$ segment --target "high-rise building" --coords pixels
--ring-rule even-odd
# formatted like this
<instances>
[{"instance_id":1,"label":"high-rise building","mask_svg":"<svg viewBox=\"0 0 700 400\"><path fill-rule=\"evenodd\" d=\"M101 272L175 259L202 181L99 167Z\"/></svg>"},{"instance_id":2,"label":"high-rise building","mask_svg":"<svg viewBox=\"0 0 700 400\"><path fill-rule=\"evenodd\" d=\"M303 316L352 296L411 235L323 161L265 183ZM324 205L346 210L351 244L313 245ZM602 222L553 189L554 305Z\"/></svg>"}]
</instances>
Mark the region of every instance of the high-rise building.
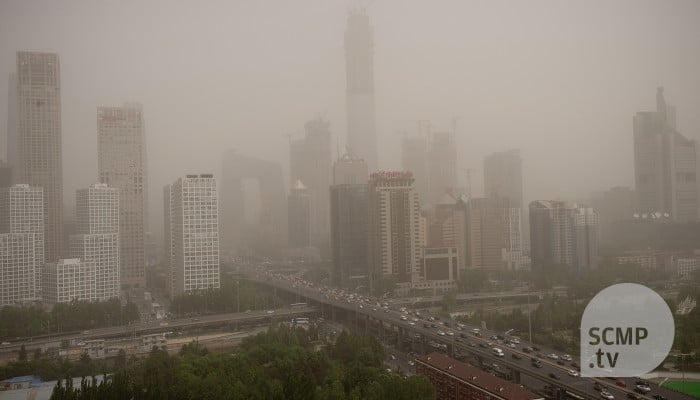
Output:
<instances>
[{"instance_id":1,"label":"high-rise building","mask_svg":"<svg viewBox=\"0 0 700 400\"><path fill-rule=\"evenodd\" d=\"M12 186L12 167L0 159L0 188L6 188Z\"/></svg>"},{"instance_id":2,"label":"high-rise building","mask_svg":"<svg viewBox=\"0 0 700 400\"><path fill-rule=\"evenodd\" d=\"M170 243L171 252L170 257L170 292L172 297L182 294L200 290L215 289L220 287L219 249L219 223L217 185L212 174L201 174L199 175L188 175L184 178L180 178L171 185L166 196L170 202L167 226L171 229L165 233L166 243Z\"/></svg>"},{"instance_id":3,"label":"high-rise building","mask_svg":"<svg viewBox=\"0 0 700 400\"><path fill-rule=\"evenodd\" d=\"M635 195L634 190L628 187L614 187L605 191L597 191L592 193L590 203L593 209L598 213L600 240L603 243L610 245L614 241L613 234L613 226L616 222L632 219L635 212Z\"/></svg>"},{"instance_id":4,"label":"high-rise building","mask_svg":"<svg viewBox=\"0 0 700 400\"><path fill-rule=\"evenodd\" d=\"M539 200L531 202L529 207L530 217L531 254L533 267L541 267L548 264L563 264L571 266L577 271L585 268L592 269L596 268L598 264L598 217L593 209L570 204L564 201Z\"/></svg>"},{"instance_id":5,"label":"high-rise building","mask_svg":"<svg viewBox=\"0 0 700 400\"><path fill-rule=\"evenodd\" d=\"M443 199L445 194L453 194L456 186L456 148L452 134L447 132L432 132L428 123L422 123L419 128L419 135L405 137L402 142L402 168L412 172L415 180L415 188L419 194L422 207L429 209L438 204Z\"/></svg>"},{"instance_id":6,"label":"high-rise building","mask_svg":"<svg viewBox=\"0 0 700 400\"><path fill-rule=\"evenodd\" d=\"M459 265L459 269L465 269L467 260L466 256L467 252L466 239L467 234L466 229L468 226L465 219L466 209L459 204L457 200L446 193L440 202L435 206L434 211L431 217L427 231L427 247L436 248L455 248L457 252Z\"/></svg>"},{"instance_id":7,"label":"high-rise building","mask_svg":"<svg viewBox=\"0 0 700 400\"><path fill-rule=\"evenodd\" d=\"M446 193L453 193L457 183L456 178L456 146L453 135L448 132L435 132L432 136L428 156L428 168L429 172L428 181L428 188L430 196L428 200L428 204L438 204L443 198Z\"/></svg>"},{"instance_id":8,"label":"high-rise building","mask_svg":"<svg viewBox=\"0 0 700 400\"><path fill-rule=\"evenodd\" d=\"M312 207L313 221L311 232L312 242L317 245L328 242L330 229L329 216L329 188L332 180L331 143L330 123L322 119L317 119L305 123L305 137L290 143L290 162L291 182L303 182L312 198Z\"/></svg>"},{"instance_id":9,"label":"high-rise building","mask_svg":"<svg viewBox=\"0 0 700 400\"><path fill-rule=\"evenodd\" d=\"M95 272L94 264L90 262L81 262L81 259L74 258L72 259L60 259L54 263L47 263L43 275L43 296L45 304L65 303L76 301L95 301L100 300L96 295Z\"/></svg>"},{"instance_id":10,"label":"high-rise building","mask_svg":"<svg viewBox=\"0 0 700 400\"><path fill-rule=\"evenodd\" d=\"M7 149L6 160L12 170L13 175L10 182L14 182L18 178L20 163L19 133L18 124L18 96L17 73L11 73L9 77L8 94L7 127L6 134L7 132Z\"/></svg>"},{"instance_id":11,"label":"high-rise building","mask_svg":"<svg viewBox=\"0 0 700 400\"><path fill-rule=\"evenodd\" d=\"M0 305L31 302L39 300L41 295L41 276L44 263L44 204L42 188L22 184L0 189Z\"/></svg>"},{"instance_id":12,"label":"high-rise building","mask_svg":"<svg viewBox=\"0 0 700 400\"><path fill-rule=\"evenodd\" d=\"M143 112L141 105L134 103L128 103L121 107L99 107L97 113L98 155L98 174L100 182L119 190L119 243L120 280L122 289L145 288L145 252L144 248L147 216L147 198L148 184L145 132Z\"/></svg>"},{"instance_id":13,"label":"high-rise building","mask_svg":"<svg viewBox=\"0 0 700 400\"><path fill-rule=\"evenodd\" d=\"M522 162L519 150L510 150L492 154L486 157L484 161L484 192L487 197L504 199L508 200L510 207L523 208Z\"/></svg>"},{"instance_id":14,"label":"high-rise building","mask_svg":"<svg viewBox=\"0 0 700 400\"><path fill-rule=\"evenodd\" d=\"M355 156L348 152L345 152L333 165L333 185L348 184L366 184L368 181L368 167L364 160Z\"/></svg>"},{"instance_id":15,"label":"high-rise building","mask_svg":"<svg viewBox=\"0 0 700 400\"><path fill-rule=\"evenodd\" d=\"M221 228L222 248L226 250L247 250L254 249L264 251L269 248L283 246L286 237L287 227L287 207L285 203L286 195L282 166L278 163L245 156L233 151L226 151L223 156L221 191ZM251 188L245 184L251 182L256 183L258 197L250 196L248 192ZM252 206L258 206L259 211L255 216L256 209Z\"/></svg>"},{"instance_id":16,"label":"high-rise building","mask_svg":"<svg viewBox=\"0 0 700 400\"><path fill-rule=\"evenodd\" d=\"M356 183L354 184L337 184L332 186L330 190L331 234L331 243L333 266L332 281L335 286L355 289L359 286L367 287L369 270L368 235L369 228L368 221L368 207L369 195L367 183Z\"/></svg>"},{"instance_id":17,"label":"high-rise building","mask_svg":"<svg viewBox=\"0 0 700 400\"><path fill-rule=\"evenodd\" d=\"M16 130L18 156L14 182L42 188L44 197L44 256L46 261L55 261L62 255L63 229L63 192L62 169L61 94L59 58L57 54L33 52L17 52Z\"/></svg>"},{"instance_id":18,"label":"high-rise building","mask_svg":"<svg viewBox=\"0 0 700 400\"><path fill-rule=\"evenodd\" d=\"M671 106L666 104L663 93L663 87L658 87L656 97L656 111L638 112L634 117L633 122L636 204L638 214L666 213L676 222L693 221L698 220L697 144L694 140L686 138L676 130L675 109Z\"/></svg>"},{"instance_id":19,"label":"high-rise building","mask_svg":"<svg viewBox=\"0 0 700 400\"><path fill-rule=\"evenodd\" d=\"M420 226L420 204L418 195L413 186L414 181L410 172L384 171L371 173L369 183L369 227L370 283L381 278L391 278L398 282L413 282L421 279L420 264L421 250L420 245L421 240L419 232Z\"/></svg>"},{"instance_id":20,"label":"high-rise building","mask_svg":"<svg viewBox=\"0 0 700 400\"><path fill-rule=\"evenodd\" d=\"M378 166L377 144L375 120L374 80L373 63L373 31L369 21L369 17L364 10L352 10L348 17L345 39L346 81L347 133L347 146L352 153L365 160L370 170L375 171Z\"/></svg>"},{"instance_id":21,"label":"high-rise building","mask_svg":"<svg viewBox=\"0 0 700 400\"><path fill-rule=\"evenodd\" d=\"M106 300L112 298L119 297L120 281L119 252L119 228L120 224L119 211L119 190L104 184L94 184L88 188L78 190L76 196L76 227L77 234L71 235L70 240L71 257L80 259L82 268L91 267L90 272L94 278L94 287L90 299L97 300Z\"/></svg>"},{"instance_id":22,"label":"high-rise building","mask_svg":"<svg viewBox=\"0 0 700 400\"><path fill-rule=\"evenodd\" d=\"M312 199L308 189L301 181L297 180L292 188L288 197L288 243L290 247L298 248L310 246L311 240L312 210Z\"/></svg>"}]
</instances>

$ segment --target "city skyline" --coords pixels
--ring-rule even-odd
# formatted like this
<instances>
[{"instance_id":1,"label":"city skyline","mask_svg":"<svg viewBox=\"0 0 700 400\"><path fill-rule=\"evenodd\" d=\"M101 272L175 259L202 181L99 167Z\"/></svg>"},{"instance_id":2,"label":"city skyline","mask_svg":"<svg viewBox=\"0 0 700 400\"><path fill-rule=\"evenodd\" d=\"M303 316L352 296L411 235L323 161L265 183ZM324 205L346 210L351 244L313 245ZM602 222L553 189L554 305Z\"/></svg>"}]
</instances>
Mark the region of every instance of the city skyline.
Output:
<instances>
[{"instance_id":1,"label":"city skyline","mask_svg":"<svg viewBox=\"0 0 700 400\"><path fill-rule=\"evenodd\" d=\"M457 147L459 168L472 168L472 188L480 188L480 159L491 152L520 147L522 152L526 202L538 198L582 198L592 190L633 185L630 114L654 107L647 93L662 84L679 109L678 129L692 139L698 131L700 116L688 111L700 107L697 84L688 71L696 71L699 61L691 45L697 27L688 23L698 10L698 4L679 2L675 7L652 3L640 8L628 35L615 29L627 17L624 5L611 5L605 19L577 3L565 7L543 0L513 12L496 5L444 5L430 9L410 2L405 4L401 19L389 22L397 3L375 3L367 10L374 32L377 132L382 170L398 166L397 132L413 129L417 119L432 119L440 130L448 130L453 117L457 117ZM195 58L203 53L193 47L200 39L231 40L251 58L239 59L238 73L226 75L223 84L254 96L245 104L236 96L221 102L220 91L209 85L173 51L171 45L159 46L158 37L175 29L171 23L157 23L154 35L144 35L141 47L129 48L111 32L91 38L76 38L72 27L89 28L91 23L79 18L46 34L47 29L56 28L59 21L48 12L27 11L16 3L5 3L2 25L9 34L0 39L0 47L11 54L22 49L51 49L61 55L62 66L65 149L90 148L94 138L94 109L99 105L135 100L142 102L149 115L149 159L152 163L150 196L159 197L158 189L175 173L181 174L194 167L216 171L217 157L207 157L213 148L237 148L245 154L279 160L286 166L286 134L300 130L305 120L328 112L335 148L342 148L345 135L345 76L343 38L349 4L310 5L314 13L278 7L280 17L275 12L258 26L229 31L217 23L182 42ZM80 166L66 162L64 199L70 204L73 190L95 181L94 169L83 167L97 161L95 154L82 154ZM496 17L512 22L516 28L503 31L493 39L463 34L463 45L443 40L459 32L465 20L475 24L462 32L469 34ZM561 42L541 35L549 29L560 28L576 14L583 21L602 25L592 37L581 37L582 25L572 22L560 34L574 41L580 51L560 49ZM204 108L163 86L170 79L206 91L210 100ZM117 56L128 60L140 56L164 74L159 80L128 66L115 71ZM282 74L273 76L266 72L266 85L253 89L261 74L251 71L252 60L289 65ZM308 55L326 72L310 75L313 64L279 63L292 55ZM187 7L171 10L174 21L187 15L210 15L214 5L193 10ZM568 73L541 73L559 68L585 71L587 86L576 85ZM629 61L622 60L605 46L597 58L592 49L602 39L622 49ZM133 22L131 35L139 32L148 16L158 8L149 4ZM161 223L159 202L151 202L151 230L157 234ZM171 117L187 110L198 115L206 128ZM424 18L428 23L437 17L443 22L438 30L408 29ZM117 15L127 11L77 3L98 15ZM208 75L219 76L231 62L219 54ZM567 174L555 174L550 166L568 152L571 163L565 166ZM7 99L0 100L0 126L7 125ZM37 31L26 33L22 21L31 16L44 24L31 24ZM270 14L265 5L244 9L253 15ZM526 24L539 22L545 26L521 36ZM274 123L260 117L271 109L280 111ZM250 50L263 39L272 46L269 51ZM548 54L560 50L580 67ZM281 37L280 31L301 33L303 40ZM423 57L415 57L405 42L415 42ZM7 76L14 67L0 61L0 75ZM643 28L653 22L654 26L670 26L652 34ZM554 86L567 94L566 101L552 95ZM308 98L299 102L300 85L307 88ZM262 143L242 133L253 132L267 140ZM622 75L614 71L628 70L634 61L634 74ZM459 186L465 184L465 173L458 169ZM199 130L208 140L188 137ZM588 59L609 60L592 67ZM595 153L597 162L591 165L584 160ZM7 80L1 80L0 89L7 94ZM272 102L261 112L261 99ZM541 153L541 142L554 151ZM95 46L95 40L106 41L110 46ZM299 32L298 22L311 28ZM224 112L232 105L241 112ZM273 87L280 91L279 97L270 94ZM109 47L111 56L98 56ZM236 77L247 75L250 85ZM482 74L489 61L494 68ZM531 58L523 59L525 51L531 51ZM107 20L117 33L121 28ZM288 102L293 91L296 104ZM524 43L523 52L513 45ZM474 81L477 74L484 83ZM160 68L165 60L170 67Z\"/></svg>"}]
</instances>

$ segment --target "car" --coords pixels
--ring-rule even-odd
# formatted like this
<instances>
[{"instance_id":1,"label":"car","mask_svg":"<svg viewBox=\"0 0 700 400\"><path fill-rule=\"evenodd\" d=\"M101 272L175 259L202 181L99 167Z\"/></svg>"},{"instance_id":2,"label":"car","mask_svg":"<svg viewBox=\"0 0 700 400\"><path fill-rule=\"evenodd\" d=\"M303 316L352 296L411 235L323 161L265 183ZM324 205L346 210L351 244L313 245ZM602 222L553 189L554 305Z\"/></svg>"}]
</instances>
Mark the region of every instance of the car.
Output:
<instances>
[{"instance_id":1,"label":"car","mask_svg":"<svg viewBox=\"0 0 700 400\"><path fill-rule=\"evenodd\" d=\"M416 363L412 360L409 360L407 363L409 364L407 365L414 366L415 364Z\"/></svg>"},{"instance_id":2,"label":"car","mask_svg":"<svg viewBox=\"0 0 700 400\"><path fill-rule=\"evenodd\" d=\"M561 366L564 366L566 363L562 360L561 359L557 361L557 364Z\"/></svg>"},{"instance_id":3,"label":"car","mask_svg":"<svg viewBox=\"0 0 700 400\"><path fill-rule=\"evenodd\" d=\"M412 326L416 325L415 324L415 322L413 321L409 321L408 324Z\"/></svg>"},{"instance_id":4,"label":"car","mask_svg":"<svg viewBox=\"0 0 700 400\"><path fill-rule=\"evenodd\" d=\"M531 353L533 350L533 348L531 347L526 347L522 349L525 353Z\"/></svg>"},{"instance_id":5,"label":"car","mask_svg":"<svg viewBox=\"0 0 700 400\"><path fill-rule=\"evenodd\" d=\"M621 379L617 379L615 382L616 385L620 387L627 387L627 385L625 381Z\"/></svg>"},{"instance_id":6,"label":"car","mask_svg":"<svg viewBox=\"0 0 700 400\"><path fill-rule=\"evenodd\" d=\"M400 318L401 320L406 321L409 319L404 315L403 314Z\"/></svg>"},{"instance_id":7,"label":"car","mask_svg":"<svg viewBox=\"0 0 700 400\"><path fill-rule=\"evenodd\" d=\"M447 334L443 331L441 330L440 329L439 331L438 329L437 334L443 336Z\"/></svg>"},{"instance_id":8,"label":"car","mask_svg":"<svg viewBox=\"0 0 700 400\"><path fill-rule=\"evenodd\" d=\"M511 342L515 344L520 344L520 339L517 337L511 337Z\"/></svg>"},{"instance_id":9,"label":"car","mask_svg":"<svg viewBox=\"0 0 700 400\"><path fill-rule=\"evenodd\" d=\"M267 310L267 314L272 314L276 311L273 310Z\"/></svg>"},{"instance_id":10,"label":"car","mask_svg":"<svg viewBox=\"0 0 700 400\"><path fill-rule=\"evenodd\" d=\"M499 339L500 338L496 335L492 335L490 338L491 340L498 341Z\"/></svg>"},{"instance_id":11,"label":"car","mask_svg":"<svg viewBox=\"0 0 700 400\"><path fill-rule=\"evenodd\" d=\"M516 348L515 344L513 343L509 343L505 345L508 347L511 348Z\"/></svg>"},{"instance_id":12,"label":"car","mask_svg":"<svg viewBox=\"0 0 700 400\"><path fill-rule=\"evenodd\" d=\"M0 343L0 345L5 346L11 345L11 343L6 341L2 341L4 342Z\"/></svg>"},{"instance_id":13,"label":"car","mask_svg":"<svg viewBox=\"0 0 700 400\"><path fill-rule=\"evenodd\" d=\"M392 360L396 360L396 359L395 355L391 354L390 355L390 359Z\"/></svg>"},{"instance_id":14,"label":"car","mask_svg":"<svg viewBox=\"0 0 700 400\"><path fill-rule=\"evenodd\" d=\"M614 398L614 397L610 392L603 390L600 392L600 396L608 400L613 400Z\"/></svg>"},{"instance_id":15,"label":"car","mask_svg":"<svg viewBox=\"0 0 700 400\"><path fill-rule=\"evenodd\" d=\"M447 333L446 331L447 335L452 336L454 336L454 332L452 331L447 331Z\"/></svg>"},{"instance_id":16,"label":"car","mask_svg":"<svg viewBox=\"0 0 700 400\"><path fill-rule=\"evenodd\" d=\"M576 362L572 362L570 365L573 367L578 369L579 368L580 368L579 364Z\"/></svg>"},{"instance_id":17,"label":"car","mask_svg":"<svg viewBox=\"0 0 700 400\"><path fill-rule=\"evenodd\" d=\"M649 385L648 381L642 379L638 379L635 381L635 385L640 385L649 386Z\"/></svg>"},{"instance_id":18,"label":"car","mask_svg":"<svg viewBox=\"0 0 700 400\"><path fill-rule=\"evenodd\" d=\"M599 383L600 382L595 382L594 385L594 390L599 391L605 389L605 386Z\"/></svg>"},{"instance_id":19,"label":"car","mask_svg":"<svg viewBox=\"0 0 700 400\"><path fill-rule=\"evenodd\" d=\"M541 361L535 358L534 357L531 361L532 366L536 367L537 368L542 368L542 364Z\"/></svg>"},{"instance_id":20,"label":"car","mask_svg":"<svg viewBox=\"0 0 700 400\"><path fill-rule=\"evenodd\" d=\"M548 375L549 377L553 379L557 379L557 380L559 379L558 375L552 372L551 371Z\"/></svg>"},{"instance_id":21,"label":"car","mask_svg":"<svg viewBox=\"0 0 700 400\"><path fill-rule=\"evenodd\" d=\"M637 384L634 390L639 393L644 394L645 394L651 391L651 388L647 385Z\"/></svg>"},{"instance_id":22,"label":"car","mask_svg":"<svg viewBox=\"0 0 700 400\"><path fill-rule=\"evenodd\" d=\"M522 355L521 357L520 355L516 353L512 353L512 358L518 360L522 359Z\"/></svg>"},{"instance_id":23,"label":"car","mask_svg":"<svg viewBox=\"0 0 700 400\"><path fill-rule=\"evenodd\" d=\"M565 361L571 361L573 360L571 355L567 354L565 354L560 357L560 358Z\"/></svg>"},{"instance_id":24,"label":"car","mask_svg":"<svg viewBox=\"0 0 700 400\"><path fill-rule=\"evenodd\" d=\"M652 397L656 400L668 400L667 398L661 395L657 394Z\"/></svg>"},{"instance_id":25,"label":"car","mask_svg":"<svg viewBox=\"0 0 700 400\"><path fill-rule=\"evenodd\" d=\"M555 353L551 353L547 355L548 358L553 360L557 360L559 359L558 355L554 354Z\"/></svg>"},{"instance_id":26,"label":"car","mask_svg":"<svg viewBox=\"0 0 700 400\"><path fill-rule=\"evenodd\" d=\"M487 348L488 346L488 345L482 342L481 343L480 341L479 346L483 348Z\"/></svg>"}]
</instances>

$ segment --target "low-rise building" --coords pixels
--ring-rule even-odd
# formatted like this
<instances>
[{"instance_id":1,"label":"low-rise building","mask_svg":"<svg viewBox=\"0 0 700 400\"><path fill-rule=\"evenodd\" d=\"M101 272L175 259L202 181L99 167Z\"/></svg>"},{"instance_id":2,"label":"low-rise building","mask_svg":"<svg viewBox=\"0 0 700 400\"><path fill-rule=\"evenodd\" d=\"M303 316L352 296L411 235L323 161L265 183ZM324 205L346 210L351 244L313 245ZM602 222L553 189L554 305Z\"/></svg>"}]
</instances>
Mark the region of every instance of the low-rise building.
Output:
<instances>
[{"instance_id":1,"label":"low-rise building","mask_svg":"<svg viewBox=\"0 0 700 400\"><path fill-rule=\"evenodd\" d=\"M82 350L91 358L105 358L105 339L96 339L94 340L86 340Z\"/></svg>"},{"instance_id":2,"label":"low-rise building","mask_svg":"<svg viewBox=\"0 0 700 400\"><path fill-rule=\"evenodd\" d=\"M141 344L142 350L149 351L154 347L160 349L167 350L167 341L164 333L159 333L157 334L143 335L141 338Z\"/></svg>"},{"instance_id":3,"label":"low-rise building","mask_svg":"<svg viewBox=\"0 0 700 400\"><path fill-rule=\"evenodd\" d=\"M487 373L473 366L463 363L451 358L445 354L434 352L416 359L416 372L427 377L433 385L436 391L436 399L443 400L541 400L542 396L531 391L525 387Z\"/></svg>"}]
</instances>

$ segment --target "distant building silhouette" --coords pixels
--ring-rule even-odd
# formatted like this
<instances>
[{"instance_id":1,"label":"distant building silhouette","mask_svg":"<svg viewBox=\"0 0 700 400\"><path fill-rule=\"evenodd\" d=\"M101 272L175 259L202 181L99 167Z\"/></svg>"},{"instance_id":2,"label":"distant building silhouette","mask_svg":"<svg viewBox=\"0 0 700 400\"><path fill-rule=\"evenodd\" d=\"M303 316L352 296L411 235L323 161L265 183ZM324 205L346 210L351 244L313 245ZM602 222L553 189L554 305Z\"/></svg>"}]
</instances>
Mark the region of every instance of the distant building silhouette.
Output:
<instances>
[{"instance_id":1,"label":"distant building silhouette","mask_svg":"<svg viewBox=\"0 0 700 400\"><path fill-rule=\"evenodd\" d=\"M44 256L46 261L56 261L62 255L63 227L62 138L60 65L58 55L51 53L29 52L17 52L16 131L9 134L10 138L16 137L16 144L10 142L11 146L17 146L17 153L15 177L14 182L43 188L44 198Z\"/></svg>"},{"instance_id":2,"label":"distant building silhouette","mask_svg":"<svg viewBox=\"0 0 700 400\"><path fill-rule=\"evenodd\" d=\"M321 119L317 119L305 123L305 137L291 142L290 147L290 175L292 183L300 181L306 186L308 192L312 199L311 206L311 211L313 215L311 229L312 244L320 247L321 243L327 246L330 231L329 214L329 189L332 178L331 143L330 122Z\"/></svg>"},{"instance_id":3,"label":"distant building silhouette","mask_svg":"<svg viewBox=\"0 0 700 400\"><path fill-rule=\"evenodd\" d=\"M350 151L367 162L370 171L377 170L378 163L375 115L373 56L374 45L373 40L373 31L369 21L369 17L364 10L352 10L348 17L345 35L346 87L347 133L347 143Z\"/></svg>"},{"instance_id":4,"label":"distant building silhouette","mask_svg":"<svg viewBox=\"0 0 700 400\"><path fill-rule=\"evenodd\" d=\"M529 210L530 215L531 255L533 268L551 264L566 264L578 271L585 268L594 270L598 265L598 216L592 208L582 207L563 201L538 200L530 203Z\"/></svg>"},{"instance_id":5,"label":"distant building silhouette","mask_svg":"<svg viewBox=\"0 0 700 400\"><path fill-rule=\"evenodd\" d=\"M12 167L8 164L0 160L0 188L6 188L12 186Z\"/></svg>"},{"instance_id":6,"label":"distant building silhouette","mask_svg":"<svg viewBox=\"0 0 700 400\"><path fill-rule=\"evenodd\" d=\"M333 184L330 189L330 203L331 249L333 264L332 281L335 286L354 289L360 286L368 288L369 260L368 249L369 243L368 234L369 230L368 213L369 192L367 164L361 159L346 152L333 166Z\"/></svg>"},{"instance_id":7,"label":"distant building silhouette","mask_svg":"<svg viewBox=\"0 0 700 400\"><path fill-rule=\"evenodd\" d=\"M136 288L144 288L146 284L145 269L145 236L147 219L147 197L148 187L147 156L143 110L140 104L128 103L121 107L99 107L97 113L98 139L98 171L99 181L117 189L119 194L120 273L121 286L125 289Z\"/></svg>"},{"instance_id":8,"label":"distant building silhouette","mask_svg":"<svg viewBox=\"0 0 700 400\"><path fill-rule=\"evenodd\" d=\"M312 207L312 198L307 187L298 179L290 191L288 198L288 245L295 248L302 247L309 247L311 243Z\"/></svg>"},{"instance_id":9,"label":"distant building silhouette","mask_svg":"<svg viewBox=\"0 0 700 400\"><path fill-rule=\"evenodd\" d=\"M231 250L255 247L259 249L279 247L284 245L287 229L287 211L284 180L282 170L282 166L278 163L245 156L233 151L227 151L223 157L223 168L221 183L221 217L222 225L221 229L222 249ZM255 218L255 222L251 227L246 222L246 206L244 184L245 180L253 180L258 184L260 191L260 214Z\"/></svg>"},{"instance_id":10,"label":"distant building silhouette","mask_svg":"<svg viewBox=\"0 0 700 400\"><path fill-rule=\"evenodd\" d=\"M656 212L669 215L675 221L698 221L697 143L693 140L686 138L676 130L675 108L666 104L663 93L663 87L658 87L656 97L656 111L638 112L633 119L635 186L637 201L637 214L647 214Z\"/></svg>"}]
</instances>

